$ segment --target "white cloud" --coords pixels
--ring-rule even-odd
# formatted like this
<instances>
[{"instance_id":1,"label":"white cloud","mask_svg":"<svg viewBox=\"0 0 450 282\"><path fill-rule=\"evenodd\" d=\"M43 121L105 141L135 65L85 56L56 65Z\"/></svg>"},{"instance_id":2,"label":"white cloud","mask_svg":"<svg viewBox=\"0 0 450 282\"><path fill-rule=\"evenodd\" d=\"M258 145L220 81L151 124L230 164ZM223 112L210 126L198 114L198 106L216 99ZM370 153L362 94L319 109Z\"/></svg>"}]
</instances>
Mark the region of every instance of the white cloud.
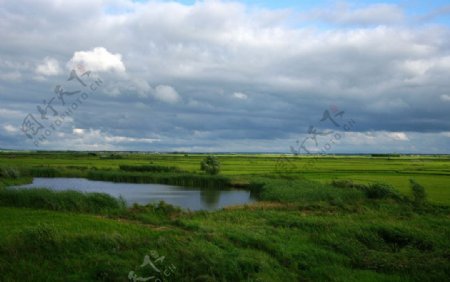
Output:
<instances>
[{"instance_id":1,"label":"white cloud","mask_svg":"<svg viewBox=\"0 0 450 282\"><path fill-rule=\"evenodd\" d=\"M410 141L408 135L403 132L398 132L376 131L368 131L366 132L349 132L345 133L345 135L342 139L342 141L351 145L356 146L366 145L370 147L370 148L374 148L378 145L382 145L388 148L390 147L395 148L397 141Z\"/></svg>"},{"instance_id":2,"label":"white cloud","mask_svg":"<svg viewBox=\"0 0 450 282\"><path fill-rule=\"evenodd\" d=\"M337 24L356 24L368 25L377 24L375 25L398 23L403 21L405 17L403 10L399 6L391 4L374 4L364 7L353 7L345 3L341 3L332 8L316 10L304 16L307 19L317 19Z\"/></svg>"},{"instance_id":3,"label":"white cloud","mask_svg":"<svg viewBox=\"0 0 450 282\"><path fill-rule=\"evenodd\" d=\"M105 141L111 143L120 143L137 142L148 143L152 143L160 141L160 139L148 138L136 138L121 136L105 136Z\"/></svg>"},{"instance_id":4,"label":"white cloud","mask_svg":"<svg viewBox=\"0 0 450 282\"><path fill-rule=\"evenodd\" d=\"M387 136L392 139L394 140L401 141L408 141L409 139L407 135L405 133L401 132L390 132L386 134L388 135Z\"/></svg>"},{"instance_id":5,"label":"white cloud","mask_svg":"<svg viewBox=\"0 0 450 282\"><path fill-rule=\"evenodd\" d=\"M62 71L59 65L59 62L55 59L50 57L46 57L36 68L35 71L38 75L45 76L54 76L60 74Z\"/></svg>"},{"instance_id":6,"label":"white cloud","mask_svg":"<svg viewBox=\"0 0 450 282\"><path fill-rule=\"evenodd\" d=\"M450 102L450 95L444 94L440 96L441 100L446 102Z\"/></svg>"},{"instance_id":7,"label":"white cloud","mask_svg":"<svg viewBox=\"0 0 450 282\"><path fill-rule=\"evenodd\" d=\"M4 130L9 133L15 133L19 131L17 128L9 124L7 124L3 126Z\"/></svg>"},{"instance_id":8,"label":"white cloud","mask_svg":"<svg viewBox=\"0 0 450 282\"><path fill-rule=\"evenodd\" d=\"M234 94L233 92L233 97L239 99L244 100L248 99L248 96L246 94L239 92L235 92Z\"/></svg>"},{"instance_id":9,"label":"white cloud","mask_svg":"<svg viewBox=\"0 0 450 282\"><path fill-rule=\"evenodd\" d=\"M21 73L18 71L11 71L13 72L0 73L0 80L9 81L20 81L22 77Z\"/></svg>"},{"instance_id":10,"label":"white cloud","mask_svg":"<svg viewBox=\"0 0 450 282\"><path fill-rule=\"evenodd\" d=\"M117 53L117 54L110 53L108 50L103 47L97 47L89 51L79 51L75 52L72 58L68 64L69 68L75 68L80 65L81 65L87 70L99 72L103 72L112 71L120 73L125 73L126 69L122 61L122 55Z\"/></svg>"},{"instance_id":11,"label":"white cloud","mask_svg":"<svg viewBox=\"0 0 450 282\"><path fill-rule=\"evenodd\" d=\"M0 117L5 119L12 118L17 119L25 116L25 113L20 111L7 109L5 108L0 108Z\"/></svg>"},{"instance_id":12,"label":"white cloud","mask_svg":"<svg viewBox=\"0 0 450 282\"><path fill-rule=\"evenodd\" d=\"M163 102L170 103L170 104L177 103L181 99L179 95L175 89L173 87L165 85L158 85L154 90L152 94L155 98Z\"/></svg>"},{"instance_id":13,"label":"white cloud","mask_svg":"<svg viewBox=\"0 0 450 282\"><path fill-rule=\"evenodd\" d=\"M81 135L85 133L85 130L83 129L78 128L74 128L73 131L73 133L77 135Z\"/></svg>"},{"instance_id":14,"label":"white cloud","mask_svg":"<svg viewBox=\"0 0 450 282\"><path fill-rule=\"evenodd\" d=\"M160 139L154 138L139 138L131 137L116 135L112 135L97 129L93 129L91 128L88 130L76 128L72 130L78 143L81 142L87 145L92 146L96 144L104 144L110 146L117 143L137 142L146 143L151 143L160 141Z\"/></svg>"},{"instance_id":15,"label":"white cloud","mask_svg":"<svg viewBox=\"0 0 450 282\"><path fill-rule=\"evenodd\" d=\"M152 88L149 84L148 82L143 79L134 79L132 80L133 84L132 90L135 90L140 97L147 97L152 90Z\"/></svg>"},{"instance_id":16,"label":"white cloud","mask_svg":"<svg viewBox=\"0 0 450 282\"><path fill-rule=\"evenodd\" d=\"M386 149L415 142L418 148L428 148L413 132L448 132L450 128L448 106L450 83L450 29L442 24L428 25L411 21L410 13L404 13L401 6L356 4L334 6L331 12L318 11L309 15L312 21L298 23L298 17L284 10L262 9L231 1L197 1L191 5L162 1L91 0L72 1L66 5L55 5L55 0L29 1L4 1L0 8L3 31L0 35L3 53L0 59L0 79L22 79L28 83L12 83L0 80L0 95L3 107L23 112L17 118L0 109L1 124L19 125L28 111L36 114L36 104L51 97L54 84L65 83L65 79L36 83L28 79L36 74L36 63L49 56L71 59L68 67L83 66L94 71L107 72L100 74L104 83L73 117L77 127L84 128L85 132L70 129L67 135L78 136L76 148L82 148L89 128L98 128L118 135L108 137L118 141L162 132L172 140L179 138L183 142L176 147L207 148L215 141L217 149L235 148L233 144L247 145L235 141L244 139L262 149L271 140L305 132L309 125L320 117L327 104L336 102L358 125L359 141L371 146L360 146L365 150L378 149L378 142L385 142ZM88 143L101 149L106 139L100 138ZM52 73L51 63L43 65L40 71L48 74ZM60 147L74 145L61 137ZM209 136L191 134L195 131L210 132ZM154 122L145 125L141 121L150 116ZM375 130L376 136L364 135L367 130ZM251 89L251 95L234 91ZM439 143L449 139L437 134ZM258 146L252 141L256 138L261 140ZM149 98L165 102L155 104ZM450 147L440 144L443 152ZM189 145L184 141L192 137ZM317 20L327 23L317 25ZM138 101L142 107L134 106Z\"/></svg>"}]
</instances>

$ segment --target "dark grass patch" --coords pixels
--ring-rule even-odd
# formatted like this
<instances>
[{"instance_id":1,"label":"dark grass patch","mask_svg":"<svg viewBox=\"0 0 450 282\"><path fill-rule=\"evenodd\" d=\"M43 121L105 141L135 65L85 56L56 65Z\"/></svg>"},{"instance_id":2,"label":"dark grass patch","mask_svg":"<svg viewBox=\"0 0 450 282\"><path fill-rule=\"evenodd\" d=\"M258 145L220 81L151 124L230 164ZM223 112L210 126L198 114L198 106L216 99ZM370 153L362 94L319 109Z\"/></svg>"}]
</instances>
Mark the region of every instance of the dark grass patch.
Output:
<instances>
[{"instance_id":1,"label":"dark grass patch","mask_svg":"<svg viewBox=\"0 0 450 282\"><path fill-rule=\"evenodd\" d=\"M338 188L343 188L360 190L365 194L367 198L372 199L384 199L391 198L397 200L403 200L404 198L396 189L389 185L383 183L365 184L357 184L350 180L344 180L336 179L331 181L331 185Z\"/></svg>"},{"instance_id":2,"label":"dark grass patch","mask_svg":"<svg viewBox=\"0 0 450 282\"><path fill-rule=\"evenodd\" d=\"M13 167L2 167L4 166L0 167L0 178L10 178L15 179L19 178L21 174L19 170L17 168Z\"/></svg>"},{"instance_id":3,"label":"dark grass patch","mask_svg":"<svg viewBox=\"0 0 450 282\"><path fill-rule=\"evenodd\" d=\"M83 193L76 191L53 191L49 189L42 188L36 189L22 189L6 188L0 191L0 206L22 207L62 211L76 212L95 213L105 213L118 212L125 209L125 204L124 200L115 198L107 194L101 193Z\"/></svg>"},{"instance_id":4,"label":"dark grass patch","mask_svg":"<svg viewBox=\"0 0 450 282\"><path fill-rule=\"evenodd\" d=\"M164 172L183 172L182 170L176 167L172 166L151 165L121 165L120 164L119 169L124 171L139 172L155 172L159 173Z\"/></svg>"},{"instance_id":5,"label":"dark grass patch","mask_svg":"<svg viewBox=\"0 0 450 282\"><path fill-rule=\"evenodd\" d=\"M201 188L222 189L230 187L230 179L223 176L216 176L197 174L189 174L167 173L154 173L136 172L114 171L102 171L90 171L87 175L87 179L96 180L117 182L140 183L154 183L190 187Z\"/></svg>"}]
</instances>

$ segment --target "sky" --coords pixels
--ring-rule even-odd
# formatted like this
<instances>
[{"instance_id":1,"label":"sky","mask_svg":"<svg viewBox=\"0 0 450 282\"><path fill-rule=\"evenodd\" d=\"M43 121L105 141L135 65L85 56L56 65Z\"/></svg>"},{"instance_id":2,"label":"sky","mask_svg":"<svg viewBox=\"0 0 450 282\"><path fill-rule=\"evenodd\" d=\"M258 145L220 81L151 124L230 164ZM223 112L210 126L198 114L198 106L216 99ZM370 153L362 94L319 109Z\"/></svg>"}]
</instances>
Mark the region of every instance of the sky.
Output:
<instances>
[{"instance_id":1,"label":"sky","mask_svg":"<svg viewBox=\"0 0 450 282\"><path fill-rule=\"evenodd\" d=\"M212 152L353 153L375 153L450 154L450 4L446 1L214 1L46 0L0 1L0 148L19 150L102 150Z\"/></svg>"}]
</instances>

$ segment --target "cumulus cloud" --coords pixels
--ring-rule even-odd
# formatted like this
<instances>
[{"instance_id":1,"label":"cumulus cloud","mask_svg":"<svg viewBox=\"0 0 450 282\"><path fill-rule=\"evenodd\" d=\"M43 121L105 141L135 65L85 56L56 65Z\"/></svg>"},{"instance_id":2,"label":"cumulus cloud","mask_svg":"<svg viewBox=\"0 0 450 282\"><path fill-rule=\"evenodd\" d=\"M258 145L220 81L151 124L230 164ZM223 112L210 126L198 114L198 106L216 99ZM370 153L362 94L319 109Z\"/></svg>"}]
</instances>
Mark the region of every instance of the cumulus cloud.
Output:
<instances>
[{"instance_id":1,"label":"cumulus cloud","mask_svg":"<svg viewBox=\"0 0 450 282\"><path fill-rule=\"evenodd\" d=\"M78 128L74 128L73 131L73 133L77 135L81 135L85 133L85 130L83 129Z\"/></svg>"},{"instance_id":2,"label":"cumulus cloud","mask_svg":"<svg viewBox=\"0 0 450 282\"><path fill-rule=\"evenodd\" d=\"M144 97L148 97L149 94L152 90L152 88L148 82L143 79L132 79L132 88L131 86L132 91L136 91L139 96Z\"/></svg>"},{"instance_id":3,"label":"cumulus cloud","mask_svg":"<svg viewBox=\"0 0 450 282\"><path fill-rule=\"evenodd\" d=\"M121 143L134 142L138 142L151 143L159 141L159 139L153 138L137 138L121 136L112 135L108 133L103 132L100 130L89 128L91 129L85 130L87 129L73 128L73 132L75 136L81 136L84 140L84 142L91 143L99 143L103 142L105 144Z\"/></svg>"},{"instance_id":4,"label":"cumulus cloud","mask_svg":"<svg viewBox=\"0 0 450 282\"><path fill-rule=\"evenodd\" d=\"M450 102L450 95L444 94L440 96L441 100L446 102Z\"/></svg>"},{"instance_id":5,"label":"cumulus cloud","mask_svg":"<svg viewBox=\"0 0 450 282\"><path fill-rule=\"evenodd\" d=\"M10 124L7 124L3 126L4 130L9 133L15 133L19 131L17 128Z\"/></svg>"},{"instance_id":6,"label":"cumulus cloud","mask_svg":"<svg viewBox=\"0 0 450 282\"><path fill-rule=\"evenodd\" d=\"M62 71L59 65L59 62L55 59L50 57L46 57L36 68L35 71L38 75L47 76L54 76L60 74Z\"/></svg>"},{"instance_id":7,"label":"cumulus cloud","mask_svg":"<svg viewBox=\"0 0 450 282\"><path fill-rule=\"evenodd\" d=\"M158 100L171 104L179 102L181 98L180 97L176 90L172 87L167 85L158 85L154 90L152 94Z\"/></svg>"},{"instance_id":8,"label":"cumulus cloud","mask_svg":"<svg viewBox=\"0 0 450 282\"><path fill-rule=\"evenodd\" d=\"M239 92L234 92L233 95L233 97L239 99L244 100L248 99L248 96L246 94Z\"/></svg>"},{"instance_id":9,"label":"cumulus cloud","mask_svg":"<svg viewBox=\"0 0 450 282\"><path fill-rule=\"evenodd\" d=\"M303 12L301 21L295 16L300 12L253 7L231 1L197 1L191 5L162 1L86 0L70 2L69 7L59 5L53 0L34 1L5 1L0 8L0 39L3 43L0 64L0 94L2 101L0 112L0 124L20 125L27 112L39 116L36 106L53 95L55 85L63 84L67 90L86 90L57 76L52 60L67 61L69 69L79 66L99 73L104 82L97 92L91 94L73 116L73 128L60 129L61 136L56 134L46 148L103 148L120 148L159 149L190 148L194 150L243 150L288 151L291 144L313 124L323 130L331 130L333 125L319 122L325 110L333 103L345 112L345 117L356 121L355 138L347 138L337 150L380 150L391 151L395 148L426 150L432 143L437 152L448 152L449 142L440 132L450 132L448 106L450 83L450 28L437 22L427 25L412 20L404 7L390 4L357 5L339 4L329 11L323 8ZM30 147L28 139L12 139L5 134L0 139L1 146ZM145 134L158 135L161 142L138 142L139 138L154 139ZM76 143L69 141L67 136L75 137ZM32 80L37 75L46 79Z\"/></svg>"},{"instance_id":10,"label":"cumulus cloud","mask_svg":"<svg viewBox=\"0 0 450 282\"><path fill-rule=\"evenodd\" d=\"M80 65L81 65L87 70L98 72L103 72L112 71L122 73L126 71L126 69L122 61L122 55L118 53L116 54L110 53L106 48L102 47L96 47L89 51L76 51L71 59L68 64L70 68L75 68Z\"/></svg>"},{"instance_id":11,"label":"cumulus cloud","mask_svg":"<svg viewBox=\"0 0 450 282\"><path fill-rule=\"evenodd\" d=\"M389 132L391 133L387 133L387 136L392 139L394 140L403 141L408 141L409 139L407 135L405 133L401 132Z\"/></svg>"}]
</instances>

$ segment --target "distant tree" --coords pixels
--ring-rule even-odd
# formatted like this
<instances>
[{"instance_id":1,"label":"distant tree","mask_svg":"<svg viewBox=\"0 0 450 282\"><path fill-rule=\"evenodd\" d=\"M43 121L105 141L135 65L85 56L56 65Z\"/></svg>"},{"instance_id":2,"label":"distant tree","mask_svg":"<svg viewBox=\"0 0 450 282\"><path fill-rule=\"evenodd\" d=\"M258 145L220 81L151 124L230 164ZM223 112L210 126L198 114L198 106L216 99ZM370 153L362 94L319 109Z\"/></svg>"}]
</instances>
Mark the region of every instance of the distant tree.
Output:
<instances>
[{"instance_id":1,"label":"distant tree","mask_svg":"<svg viewBox=\"0 0 450 282\"><path fill-rule=\"evenodd\" d=\"M207 156L207 157L203 159L200 166L201 170L211 175L216 175L219 173L221 165L217 158L214 156Z\"/></svg>"}]
</instances>

